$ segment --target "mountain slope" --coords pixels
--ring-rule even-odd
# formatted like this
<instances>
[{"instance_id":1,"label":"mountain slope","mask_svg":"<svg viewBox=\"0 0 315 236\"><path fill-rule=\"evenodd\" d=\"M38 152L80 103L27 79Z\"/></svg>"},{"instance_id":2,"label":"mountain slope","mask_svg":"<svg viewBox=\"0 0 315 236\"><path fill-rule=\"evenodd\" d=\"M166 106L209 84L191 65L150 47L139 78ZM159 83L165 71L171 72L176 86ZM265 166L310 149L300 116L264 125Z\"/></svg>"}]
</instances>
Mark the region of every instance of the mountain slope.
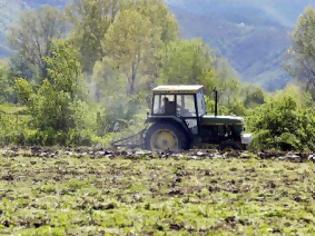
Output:
<instances>
[{"instance_id":1,"label":"mountain slope","mask_svg":"<svg viewBox=\"0 0 315 236\"><path fill-rule=\"evenodd\" d=\"M315 5L315 0L207 0L165 0L176 16L180 25L182 35L186 38L201 37L213 47L217 49L218 53L226 57L245 81L258 83L268 90L273 90L281 88L291 79L283 69L283 63L286 52L290 44L290 34L295 23L298 17L307 5Z\"/></svg>"}]
</instances>

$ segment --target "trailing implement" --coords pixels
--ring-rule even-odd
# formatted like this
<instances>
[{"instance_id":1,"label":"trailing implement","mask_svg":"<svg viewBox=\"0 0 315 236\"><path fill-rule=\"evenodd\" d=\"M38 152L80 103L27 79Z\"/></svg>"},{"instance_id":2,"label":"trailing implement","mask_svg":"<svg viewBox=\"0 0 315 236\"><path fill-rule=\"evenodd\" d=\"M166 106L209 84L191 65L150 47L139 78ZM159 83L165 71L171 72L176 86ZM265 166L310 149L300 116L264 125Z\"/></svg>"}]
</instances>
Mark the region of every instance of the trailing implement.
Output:
<instances>
[{"instance_id":1,"label":"trailing implement","mask_svg":"<svg viewBox=\"0 0 315 236\"><path fill-rule=\"evenodd\" d=\"M203 147L207 145L215 145L221 149L231 148L236 149L246 149L252 140L251 134L244 134L244 118L235 116L219 116L217 107L218 95L215 90L215 115L207 115L204 94L202 85L168 85L166 86L159 86L153 89L152 105L151 110L146 121L148 127L135 135L113 142L112 145L116 147L126 146L129 147L138 147L154 151L178 151L190 149L192 147Z\"/></svg>"}]
</instances>

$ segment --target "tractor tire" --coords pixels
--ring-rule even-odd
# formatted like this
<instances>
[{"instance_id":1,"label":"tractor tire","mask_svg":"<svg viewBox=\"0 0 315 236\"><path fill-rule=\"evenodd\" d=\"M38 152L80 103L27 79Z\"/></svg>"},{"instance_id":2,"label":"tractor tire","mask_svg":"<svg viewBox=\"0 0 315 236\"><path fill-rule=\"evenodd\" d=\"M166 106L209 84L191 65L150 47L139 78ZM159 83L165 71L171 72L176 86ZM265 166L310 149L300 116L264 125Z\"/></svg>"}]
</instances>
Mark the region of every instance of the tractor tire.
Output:
<instances>
[{"instance_id":1,"label":"tractor tire","mask_svg":"<svg viewBox=\"0 0 315 236\"><path fill-rule=\"evenodd\" d=\"M189 149L189 138L183 129L171 123L156 123L151 126L146 133L145 138L145 149L153 151L166 151L177 152Z\"/></svg>"},{"instance_id":2,"label":"tractor tire","mask_svg":"<svg viewBox=\"0 0 315 236\"><path fill-rule=\"evenodd\" d=\"M219 146L219 149L222 150L232 149L235 150L242 150L242 145L239 143L233 140L227 140L222 142L221 142Z\"/></svg>"}]
</instances>

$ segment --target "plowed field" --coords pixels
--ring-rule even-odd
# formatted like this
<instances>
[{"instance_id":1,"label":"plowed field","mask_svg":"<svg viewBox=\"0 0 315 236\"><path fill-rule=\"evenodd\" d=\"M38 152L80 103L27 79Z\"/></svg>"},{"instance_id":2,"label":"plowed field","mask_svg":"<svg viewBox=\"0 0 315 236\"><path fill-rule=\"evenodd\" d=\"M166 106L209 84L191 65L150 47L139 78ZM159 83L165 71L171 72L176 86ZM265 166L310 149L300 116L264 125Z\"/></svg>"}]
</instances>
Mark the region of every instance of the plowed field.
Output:
<instances>
[{"instance_id":1,"label":"plowed field","mask_svg":"<svg viewBox=\"0 0 315 236\"><path fill-rule=\"evenodd\" d=\"M312 161L305 161L301 163L269 159L264 160L250 156L244 159L236 158L227 159L223 158L196 160L192 159L147 157L127 158L122 156L113 158L108 157L92 158L84 156L38 157L22 155L12 156L0 155L0 235L162 235L315 235L315 167Z\"/></svg>"}]
</instances>

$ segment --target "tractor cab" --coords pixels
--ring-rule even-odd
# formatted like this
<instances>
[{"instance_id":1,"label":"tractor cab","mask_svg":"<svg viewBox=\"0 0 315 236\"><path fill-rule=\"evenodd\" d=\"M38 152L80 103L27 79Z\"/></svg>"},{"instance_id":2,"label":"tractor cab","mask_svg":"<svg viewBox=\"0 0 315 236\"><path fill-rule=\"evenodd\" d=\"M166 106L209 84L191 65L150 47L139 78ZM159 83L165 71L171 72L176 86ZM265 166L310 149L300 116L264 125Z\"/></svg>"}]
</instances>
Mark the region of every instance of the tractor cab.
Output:
<instances>
[{"instance_id":1,"label":"tractor cab","mask_svg":"<svg viewBox=\"0 0 315 236\"><path fill-rule=\"evenodd\" d=\"M170 150L175 151L177 150L188 149L195 145L206 144L212 144L219 145L222 149L227 147L240 149L249 144L252 136L243 134L244 128L244 121L242 117L226 116L218 116L217 113L211 116L207 115L204 93L204 89L202 85L166 85L164 86L159 86L153 89L151 113L148 117L146 122L150 124L150 128L146 131L145 136L144 144L147 149L154 150ZM215 109L217 112L217 98Z\"/></svg>"},{"instance_id":2,"label":"tractor cab","mask_svg":"<svg viewBox=\"0 0 315 236\"><path fill-rule=\"evenodd\" d=\"M182 86L160 86L153 89L153 99L152 104L151 119L155 120L162 119L162 120L169 119L174 119L174 121L181 120L184 124L185 128L188 128L192 134L197 135L199 132L198 125L200 118L206 114L206 108L204 96L203 91L203 86L198 85L194 85L188 86L180 85Z\"/></svg>"}]
</instances>

